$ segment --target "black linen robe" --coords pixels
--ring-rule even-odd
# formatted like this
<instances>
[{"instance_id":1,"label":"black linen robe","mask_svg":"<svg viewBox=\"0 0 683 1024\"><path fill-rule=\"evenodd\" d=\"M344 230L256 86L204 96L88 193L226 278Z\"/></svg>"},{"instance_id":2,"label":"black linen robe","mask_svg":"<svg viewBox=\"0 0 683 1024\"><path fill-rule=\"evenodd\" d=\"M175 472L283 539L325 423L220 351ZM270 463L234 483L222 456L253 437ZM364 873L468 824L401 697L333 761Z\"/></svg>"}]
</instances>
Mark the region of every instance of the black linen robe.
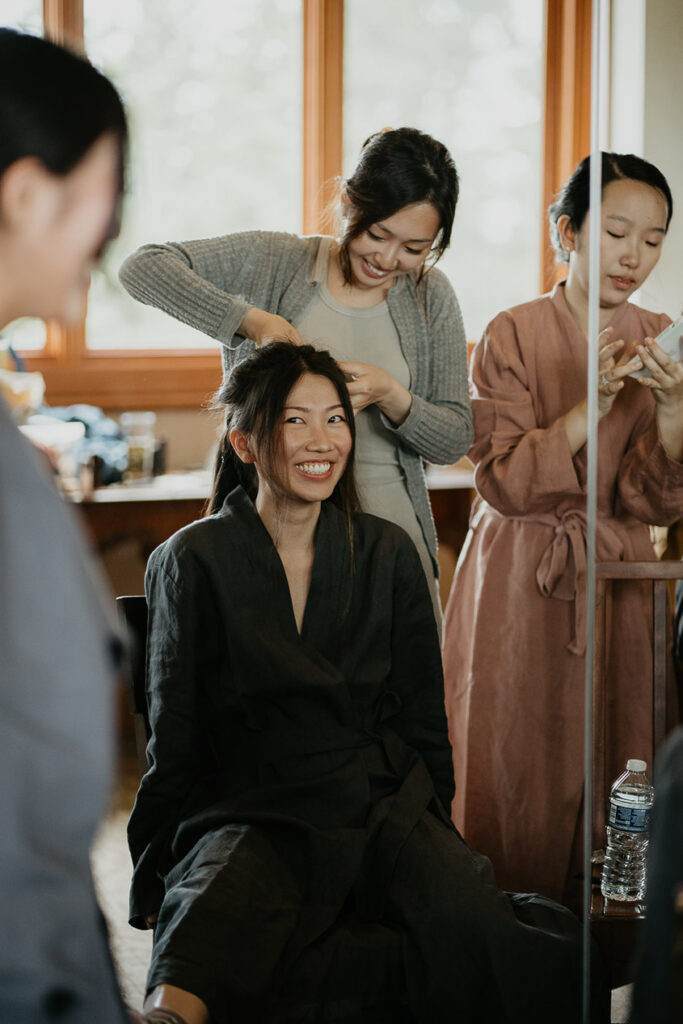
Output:
<instances>
[{"instance_id":1,"label":"black linen robe","mask_svg":"<svg viewBox=\"0 0 683 1024\"><path fill-rule=\"evenodd\" d=\"M578 954L571 917L553 920L550 932L520 924L508 899L496 890L488 862L468 849L446 817L453 793L452 762L444 708L440 653L431 602L416 551L401 529L367 514L354 517L352 546L343 514L330 502L323 504L316 532L312 579L300 635L297 630L286 576L275 547L247 495L238 487L219 512L180 531L151 555L146 582L149 604L148 695L152 725L151 768L143 780L129 826L129 842L135 866L131 897L131 923L144 927L144 916L159 913L148 986L172 983L203 997L215 1020L266 1020L268 1004L302 951L329 933L349 906L360 921L384 923L400 934L403 975L414 1019L433 1022L452 1017L455 996L462 1020L499 1020L505 1006L512 1020L546 1020L545 984L575 970L578 1007ZM363 979L358 979L358 1002L348 992L344 1006L330 997L330 966L321 956L306 1015L286 1020L359 1020L371 1012Z\"/></svg>"}]
</instances>

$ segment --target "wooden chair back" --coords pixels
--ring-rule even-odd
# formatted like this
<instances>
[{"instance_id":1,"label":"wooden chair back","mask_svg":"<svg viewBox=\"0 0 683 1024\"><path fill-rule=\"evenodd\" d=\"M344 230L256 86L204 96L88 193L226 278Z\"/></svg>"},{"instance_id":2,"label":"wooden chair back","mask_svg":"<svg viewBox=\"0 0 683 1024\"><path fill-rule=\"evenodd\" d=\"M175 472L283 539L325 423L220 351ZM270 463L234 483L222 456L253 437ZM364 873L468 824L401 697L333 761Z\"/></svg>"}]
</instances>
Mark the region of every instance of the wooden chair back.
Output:
<instances>
[{"instance_id":1,"label":"wooden chair back","mask_svg":"<svg viewBox=\"0 0 683 1024\"><path fill-rule=\"evenodd\" d=\"M147 623L148 610L145 595L125 595L116 598L117 609L123 634L127 641L128 663L126 677L128 703L134 722L136 748L141 771L146 772L149 766L146 753L147 744L151 734L145 687Z\"/></svg>"}]
</instances>

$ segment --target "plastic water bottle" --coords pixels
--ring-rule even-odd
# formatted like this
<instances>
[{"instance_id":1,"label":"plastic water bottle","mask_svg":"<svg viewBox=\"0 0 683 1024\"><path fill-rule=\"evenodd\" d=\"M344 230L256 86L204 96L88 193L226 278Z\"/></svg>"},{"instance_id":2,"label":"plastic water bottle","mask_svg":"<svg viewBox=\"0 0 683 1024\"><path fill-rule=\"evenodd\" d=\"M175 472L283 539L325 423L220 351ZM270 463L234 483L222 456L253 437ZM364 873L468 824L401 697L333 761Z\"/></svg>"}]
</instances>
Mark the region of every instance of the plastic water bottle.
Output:
<instances>
[{"instance_id":1,"label":"plastic water bottle","mask_svg":"<svg viewBox=\"0 0 683 1024\"><path fill-rule=\"evenodd\" d=\"M646 775L647 765L645 761L629 758L625 772L618 777L611 788L606 851L601 886L603 896L612 900L623 901L638 901L644 899L650 810L653 802L653 789Z\"/></svg>"}]
</instances>

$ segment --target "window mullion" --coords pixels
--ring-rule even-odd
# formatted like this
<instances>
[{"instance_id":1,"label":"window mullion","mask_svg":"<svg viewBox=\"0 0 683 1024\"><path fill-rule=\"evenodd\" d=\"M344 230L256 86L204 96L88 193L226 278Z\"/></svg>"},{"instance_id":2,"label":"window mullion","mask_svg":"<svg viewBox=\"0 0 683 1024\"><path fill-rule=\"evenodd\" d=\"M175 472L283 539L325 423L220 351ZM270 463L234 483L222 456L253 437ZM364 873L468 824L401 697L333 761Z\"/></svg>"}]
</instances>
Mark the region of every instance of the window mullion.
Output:
<instances>
[{"instance_id":1,"label":"window mullion","mask_svg":"<svg viewBox=\"0 0 683 1024\"><path fill-rule=\"evenodd\" d=\"M323 228L327 208L334 195L335 181L342 173L342 138L344 10L343 0L303 0L303 230L305 234L317 232Z\"/></svg>"},{"instance_id":2,"label":"window mullion","mask_svg":"<svg viewBox=\"0 0 683 1024\"><path fill-rule=\"evenodd\" d=\"M84 12L83 8L84 0L43 0L43 16L44 32L46 36L55 42L80 50L84 50Z\"/></svg>"},{"instance_id":3,"label":"window mullion","mask_svg":"<svg viewBox=\"0 0 683 1024\"><path fill-rule=\"evenodd\" d=\"M548 237L546 215L547 208L562 185L570 176L578 162L590 152L590 92L591 0L546 0L546 30L544 148L542 230L541 287L543 291L549 290L557 279L565 274L558 270Z\"/></svg>"},{"instance_id":4,"label":"window mullion","mask_svg":"<svg viewBox=\"0 0 683 1024\"><path fill-rule=\"evenodd\" d=\"M80 51L84 51L84 21L83 0L43 0L43 23L45 36L53 41ZM45 354L50 358L72 365L77 364L86 355L85 317L78 325L66 328L54 322L48 322L46 326L46 339Z\"/></svg>"}]
</instances>

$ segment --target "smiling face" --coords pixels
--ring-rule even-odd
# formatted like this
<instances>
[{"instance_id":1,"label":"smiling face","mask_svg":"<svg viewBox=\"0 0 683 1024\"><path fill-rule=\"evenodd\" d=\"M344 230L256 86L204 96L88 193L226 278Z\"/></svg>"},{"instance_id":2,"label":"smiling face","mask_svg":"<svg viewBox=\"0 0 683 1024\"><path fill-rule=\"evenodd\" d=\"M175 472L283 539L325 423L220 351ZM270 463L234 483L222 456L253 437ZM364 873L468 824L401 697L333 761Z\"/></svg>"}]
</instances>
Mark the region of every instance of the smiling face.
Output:
<instances>
[{"instance_id":1,"label":"smiling face","mask_svg":"<svg viewBox=\"0 0 683 1024\"><path fill-rule=\"evenodd\" d=\"M387 290L396 278L422 266L428 256L440 228L440 220L438 212L432 204L425 202L405 207L394 214L374 224L348 243L348 255L351 271L353 287L364 290L383 288Z\"/></svg>"},{"instance_id":2,"label":"smiling face","mask_svg":"<svg viewBox=\"0 0 683 1024\"><path fill-rule=\"evenodd\" d=\"M352 442L350 429L336 388L329 378L305 373L290 391L283 413L283 422L280 443L279 473L281 485L289 498L306 502L322 500L331 496L345 469Z\"/></svg>"},{"instance_id":3,"label":"smiling face","mask_svg":"<svg viewBox=\"0 0 683 1024\"><path fill-rule=\"evenodd\" d=\"M659 260L666 231L668 208L664 196L650 185L630 179L618 179L607 184L603 191L601 211L600 302L602 309L613 309L624 303L645 281ZM565 217L559 218L558 227L564 247L570 251L570 269L568 287L578 288L588 296L588 265L589 213L580 229L577 233Z\"/></svg>"},{"instance_id":4,"label":"smiling face","mask_svg":"<svg viewBox=\"0 0 683 1024\"><path fill-rule=\"evenodd\" d=\"M318 504L331 496L344 473L352 445L351 431L334 383L326 377L306 372L292 388L286 400L281 419L280 435L275 446L272 471L264 463L252 441L238 430L231 431L231 443L242 460L255 463L259 481L257 503L259 510L266 503L276 505L281 513L284 505L290 507Z\"/></svg>"}]
</instances>

